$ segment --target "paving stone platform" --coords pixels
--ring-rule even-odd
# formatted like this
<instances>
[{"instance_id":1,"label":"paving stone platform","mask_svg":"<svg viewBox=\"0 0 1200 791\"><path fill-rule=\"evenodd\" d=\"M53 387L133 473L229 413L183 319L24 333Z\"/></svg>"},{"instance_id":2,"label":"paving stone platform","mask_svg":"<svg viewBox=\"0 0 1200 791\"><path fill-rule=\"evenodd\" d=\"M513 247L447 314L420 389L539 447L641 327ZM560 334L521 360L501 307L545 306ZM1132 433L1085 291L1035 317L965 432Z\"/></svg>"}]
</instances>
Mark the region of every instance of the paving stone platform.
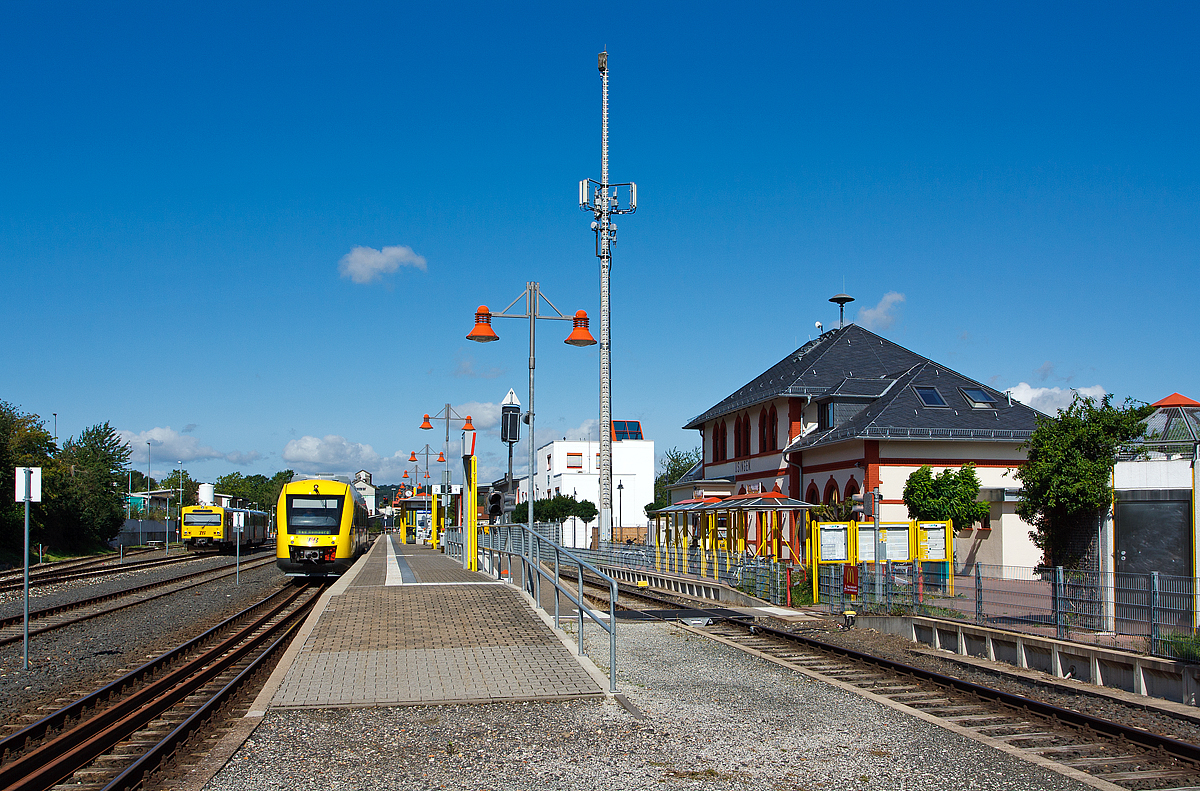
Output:
<instances>
[{"instance_id":1,"label":"paving stone platform","mask_svg":"<svg viewBox=\"0 0 1200 791\"><path fill-rule=\"evenodd\" d=\"M602 687L513 587L476 572L463 571L459 564L425 545L402 545L385 534L332 592L324 609L309 616L316 619L271 701L270 708L303 708L465 703L604 697Z\"/></svg>"}]
</instances>

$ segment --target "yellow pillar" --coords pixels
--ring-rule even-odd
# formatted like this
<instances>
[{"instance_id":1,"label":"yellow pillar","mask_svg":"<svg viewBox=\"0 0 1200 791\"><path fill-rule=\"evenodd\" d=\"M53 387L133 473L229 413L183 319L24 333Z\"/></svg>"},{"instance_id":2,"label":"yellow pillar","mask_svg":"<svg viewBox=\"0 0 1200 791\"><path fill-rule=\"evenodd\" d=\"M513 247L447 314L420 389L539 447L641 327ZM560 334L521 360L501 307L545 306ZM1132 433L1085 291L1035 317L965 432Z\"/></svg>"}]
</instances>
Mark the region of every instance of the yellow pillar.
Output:
<instances>
[{"instance_id":1,"label":"yellow pillar","mask_svg":"<svg viewBox=\"0 0 1200 791\"><path fill-rule=\"evenodd\" d=\"M466 493L467 499L466 517L463 532L464 551L467 553L468 569L472 571L478 571L478 559L477 555L478 543L478 517L476 476L477 478L477 459L472 454L469 465L469 478L466 482L468 489Z\"/></svg>"}]
</instances>

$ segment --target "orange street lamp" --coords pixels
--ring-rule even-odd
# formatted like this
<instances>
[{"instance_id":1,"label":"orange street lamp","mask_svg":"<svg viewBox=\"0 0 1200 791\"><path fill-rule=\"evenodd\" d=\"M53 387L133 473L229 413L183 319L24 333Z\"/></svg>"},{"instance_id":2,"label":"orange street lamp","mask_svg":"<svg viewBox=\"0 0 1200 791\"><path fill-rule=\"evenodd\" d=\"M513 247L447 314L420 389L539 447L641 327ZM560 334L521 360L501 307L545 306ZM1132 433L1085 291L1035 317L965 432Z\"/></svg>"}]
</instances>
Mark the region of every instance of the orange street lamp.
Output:
<instances>
[{"instance_id":1,"label":"orange street lamp","mask_svg":"<svg viewBox=\"0 0 1200 791\"><path fill-rule=\"evenodd\" d=\"M430 414L424 414L423 418L423 422L419 428L425 430L431 430L433 427L430 422Z\"/></svg>"},{"instance_id":2,"label":"orange street lamp","mask_svg":"<svg viewBox=\"0 0 1200 791\"><path fill-rule=\"evenodd\" d=\"M476 430L472 423L472 419L470 415L468 415L465 420L464 425L462 429L463 432L472 432L476 431Z\"/></svg>"},{"instance_id":3,"label":"orange street lamp","mask_svg":"<svg viewBox=\"0 0 1200 791\"><path fill-rule=\"evenodd\" d=\"M574 323L573 329L564 342L569 345L580 347L595 345L596 341L589 332L586 311L579 310L572 316L566 316L541 292L539 282L528 281L524 291L501 312L493 314L482 304L475 314L475 326L466 339L482 342L498 341L498 337L491 327L491 318L516 318L527 319L529 323L529 404L525 419L529 426L529 466L528 529L533 533L534 517L533 503L535 499L534 476L536 469L536 445L534 437L534 401L536 321L540 319L570 321ZM524 297L526 312L518 314L508 312ZM539 311L543 302L552 310L554 314L541 315ZM468 560L464 554L464 569Z\"/></svg>"},{"instance_id":4,"label":"orange street lamp","mask_svg":"<svg viewBox=\"0 0 1200 791\"><path fill-rule=\"evenodd\" d=\"M445 457L443 452L439 452L439 453L438 457L436 461L439 463L445 463L446 461Z\"/></svg>"},{"instance_id":5,"label":"orange street lamp","mask_svg":"<svg viewBox=\"0 0 1200 791\"><path fill-rule=\"evenodd\" d=\"M410 456L408 460L410 463L414 463L417 461L417 457L415 451L410 454Z\"/></svg>"}]
</instances>

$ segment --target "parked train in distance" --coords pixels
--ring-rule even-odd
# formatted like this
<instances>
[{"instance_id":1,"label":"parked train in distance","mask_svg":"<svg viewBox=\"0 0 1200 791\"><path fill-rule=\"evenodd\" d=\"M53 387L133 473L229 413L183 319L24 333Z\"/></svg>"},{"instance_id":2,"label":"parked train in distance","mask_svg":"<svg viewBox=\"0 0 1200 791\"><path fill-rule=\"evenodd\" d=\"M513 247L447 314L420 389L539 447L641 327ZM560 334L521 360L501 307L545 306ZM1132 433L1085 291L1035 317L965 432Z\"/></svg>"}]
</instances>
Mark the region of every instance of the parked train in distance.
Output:
<instances>
[{"instance_id":1,"label":"parked train in distance","mask_svg":"<svg viewBox=\"0 0 1200 791\"><path fill-rule=\"evenodd\" d=\"M369 514L364 497L353 486L348 478L338 477L309 477L289 482L282 488L277 505L277 565L287 576L318 578L336 577L346 572L369 544L368 531Z\"/></svg>"},{"instance_id":2,"label":"parked train in distance","mask_svg":"<svg viewBox=\"0 0 1200 791\"><path fill-rule=\"evenodd\" d=\"M258 547L266 542L270 516L266 512L248 509L232 508L213 505L184 506L182 516L182 538L187 549L216 549L220 551L233 551L238 543L244 547Z\"/></svg>"}]
</instances>

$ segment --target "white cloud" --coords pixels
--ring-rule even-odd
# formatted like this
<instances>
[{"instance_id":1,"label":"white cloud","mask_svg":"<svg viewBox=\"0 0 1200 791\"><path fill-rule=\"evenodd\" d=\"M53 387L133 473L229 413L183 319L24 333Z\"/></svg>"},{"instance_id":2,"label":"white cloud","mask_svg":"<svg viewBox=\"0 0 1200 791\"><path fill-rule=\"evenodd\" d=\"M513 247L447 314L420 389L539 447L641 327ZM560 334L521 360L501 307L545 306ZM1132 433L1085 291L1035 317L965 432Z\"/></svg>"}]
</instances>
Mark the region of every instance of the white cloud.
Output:
<instances>
[{"instance_id":1,"label":"white cloud","mask_svg":"<svg viewBox=\"0 0 1200 791\"><path fill-rule=\"evenodd\" d=\"M341 276L350 278L354 283L365 284L380 279L383 274L395 272L400 266L412 266L425 272L427 265L426 259L413 251L410 247L402 245L386 246L379 250L363 246L356 246L347 254L340 259L338 266Z\"/></svg>"},{"instance_id":2,"label":"white cloud","mask_svg":"<svg viewBox=\"0 0 1200 791\"><path fill-rule=\"evenodd\" d=\"M557 430L557 437L564 437L569 440L586 440L599 441L599 419L586 419L580 425L563 430L561 429Z\"/></svg>"},{"instance_id":3,"label":"white cloud","mask_svg":"<svg viewBox=\"0 0 1200 791\"><path fill-rule=\"evenodd\" d=\"M290 440L283 449L282 458L297 469L306 472L353 473L360 469L375 470L381 461L380 455L369 445L351 442L339 435L327 435L322 438L306 435L294 440Z\"/></svg>"},{"instance_id":4,"label":"white cloud","mask_svg":"<svg viewBox=\"0 0 1200 791\"><path fill-rule=\"evenodd\" d=\"M256 450L245 453L238 451L224 452L203 444L195 436L175 431L169 427L156 427L139 433L122 429L117 432L121 439L131 447L131 463L144 463L148 456L147 440L151 443L149 449L149 458L154 462L168 465L175 464L180 461L186 462L222 459L238 465L250 464L262 457ZM194 424L189 424L185 432L190 428L194 429Z\"/></svg>"},{"instance_id":5,"label":"white cloud","mask_svg":"<svg viewBox=\"0 0 1200 791\"><path fill-rule=\"evenodd\" d=\"M470 378L493 379L498 377L505 373L506 369L495 366L483 369L477 369L475 359L469 354L465 354L460 351L457 364L452 376L459 378Z\"/></svg>"},{"instance_id":6,"label":"white cloud","mask_svg":"<svg viewBox=\"0 0 1200 791\"><path fill-rule=\"evenodd\" d=\"M886 330L893 326L897 318L894 311L899 305L905 301L905 296L898 292L891 291L886 293L874 308L861 308L858 312L857 323L868 329Z\"/></svg>"},{"instance_id":7,"label":"white cloud","mask_svg":"<svg viewBox=\"0 0 1200 791\"><path fill-rule=\"evenodd\" d=\"M472 401L452 407L456 413L465 417L469 415L472 419L472 423L478 431L491 433L493 429L498 431L501 413L501 405L493 402L478 402ZM453 420L451 429L455 428Z\"/></svg>"},{"instance_id":8,"label":"white cloud","mask_svg":"<svg viewBox=\"0 0 1200 791\"><path fill-rule=\"evenodd\" d=\"M1011 393L1013 399L1049 415L1055 415L1059 409L1063 409L1070 405L1076 391L1082 395L1099 399L1108 393L1105 389L1099 385L1077 388L1043 387L1033 387L1024 381L1013 387L1007 388L1007 392Z\"/></svg>"}]
</instances>

